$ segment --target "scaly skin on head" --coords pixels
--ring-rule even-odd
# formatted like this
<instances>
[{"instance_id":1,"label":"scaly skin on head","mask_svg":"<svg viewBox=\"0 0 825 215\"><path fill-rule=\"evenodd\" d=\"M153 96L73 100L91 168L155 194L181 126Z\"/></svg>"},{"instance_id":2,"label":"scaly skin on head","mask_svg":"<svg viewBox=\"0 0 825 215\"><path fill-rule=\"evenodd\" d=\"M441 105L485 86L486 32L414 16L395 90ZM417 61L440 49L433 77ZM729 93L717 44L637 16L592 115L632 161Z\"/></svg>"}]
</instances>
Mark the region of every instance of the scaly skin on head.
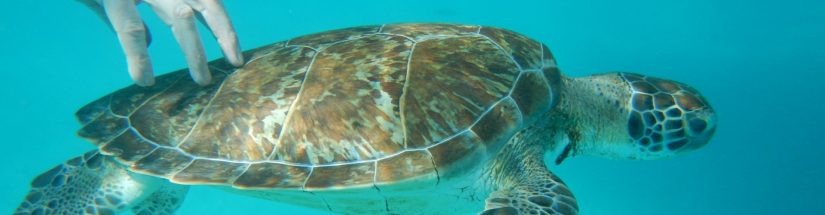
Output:
<instances>
[{"instance_id":1,"label":"scaly skin on head","mask_svg":"<svg viewBox=\"0 0 825 215\"><path fill-rule=\"evenodd\" d=\"M697 149L705 145L713 135L716 125L716 116L707 101L694 89L682 83L629 73L609 73L578 78L563 77L562 96L557 107L548 114L548 126L559 133L567 140L567 144L558 144L549 147L559 153L557 162L569 155L591 155L616 159L654 159L670 157Z\"/></svg>"}]
</instances>

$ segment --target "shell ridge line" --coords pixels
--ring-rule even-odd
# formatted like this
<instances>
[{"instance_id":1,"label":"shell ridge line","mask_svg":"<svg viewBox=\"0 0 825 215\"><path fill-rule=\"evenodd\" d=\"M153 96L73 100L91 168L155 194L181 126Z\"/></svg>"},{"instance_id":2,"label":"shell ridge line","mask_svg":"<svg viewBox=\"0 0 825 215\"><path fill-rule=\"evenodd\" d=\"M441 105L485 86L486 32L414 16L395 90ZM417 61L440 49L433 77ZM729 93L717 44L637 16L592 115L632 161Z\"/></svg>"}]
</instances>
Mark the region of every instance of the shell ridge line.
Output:
<instances>
[{"instance_id":1,"label":"shell ridge line","mask_svg":"<svg viewBox=\"0 0 825 215\"><path fill-rule=\"evenodd\" d=\"M97 114L93 117L87 122L85 123L83 123L79 126L82 128L90 124L98 119L103 115L107 112L106 111L111 112L111 102L112 98L111 94L107 95L105 97L108 101L106 107L107 110L105 111L101 111L101 112Z\"/></svg>"},{"instance_id":2,"label":"shell ridge line","mask_svg":"<svg viewBox=\"0 0 825 215\"><path fill-rule=\"evenodd\" d=\"M314 47L309 46L305 45L287 45L286 47L285 45L285 49L287 47L291 47L306 48L314 51L317 52L315 53L320 52L320 50ZM271 52L273 53L266 54L269 55L273 54L276 52Z\"/></svg>"},{"instance_id":3,"label":"shell ridge line","mask_svg":"<svg viewBox=\"0 0 825 215\"><path fill-rule=\"evenodd\" d=\"M130 129L134 131L139 137L145 141L149 142L156 146L160 145L159 144L145 137L137 128L132 125L131 118L133 114L134 114L143 108L145 104L159 96L169 90L181 80L183 79L183 76L181 76L168 86L154 95L147 99L141 104L131 113L127 116L125 118L127 122L128 128L127 130Z\"/></svg>"},{"instance_id":4,"label":"shell ridge line","mask_svg":"<svg viewBox=\"0 0 825 215\"><path fill-rule=\"evenodd\" d=\"M512 96L512 94L517 86L518 83L525 73L526 72L520 72L510 89L508 93L504 98L504 99L508 99L512 101L515 107L518 112L518 117L522 119L523 121L524 117L524 114L520 107L518 103Z\"/></svg>"},{"instance_id":5,"label":"shell ridge line","mask_svg":"<svg viewBox=\"0 0 825 215\"><path fill-rule=\"evenodd\" d=\"M282 141L284 132L289 128L288 126L292 116L293 116L294 111L293 111L301 97L303 92L306 81L310 74L311 69L318 55L325 50L321 50L311 49L315 51L308 65L304 72L304 76L302 80L295 98L290 105L289 109L287 110L287 114L284 118L283 125L281 129L278 133L278 138L277 143L273 144L273 148L269 155L267 156L267 160L272 160L277 151L276 147L281 146Z\"/></svg>"},{"instance_id":6,"label":"shell ridge line","mask_svg":"<svg viewBox=\"0 0 825 215\"><path fill-rule=\"evenodd\" d=\"M302 182L301 190L307 192L312 193L313 195L315 194L310 191L306 190L306 185L312 175L313 175L315 167L311 166L308 167L310 168L309 172L306 177L303 183Z\"/></svg>"},{"instance_id":7,"label":"shell ridge line","mask_svg":"<svg viewBox=\"0 0 825 215\"><path fill-rule=\"evenodd\" d=\"M178 174L193 164L195 160L198 160L195 158L193 158L189 160L186 165L182 165L182 168L179 169L173 172L171 172L168 174L166 175L169 175L168 180L171 182L179 183L174 179Z\"/></svg>"},{"instance_id":8,"label":"shell ridge line","mask_svg":"<svg viewBox=\"0 0 825 215\"><path fill-rule=\"evenodd\" d=\"M482 34L477 34L480 36L484 38L489 42L496 46L499 51L507 56L512 63L515 64L520 74L521 73L525 70L521 67L521 66L515 59L515 58L512 54L512 53L507 52L502 46L487 36Z\"/></svg>"},{"instance_id":9,"label":"shell ridge line","mask_svg":"<svg viewBox=\"0 0 825 215\"><path fill-rule=\"evenodd\" d=\"M205 114L209 111L215 98L219 96L222 91L223 87L225 86L226 80L230 78L229 75L222 80L221 81L220 85L204 107L200 114L198 116L196 120L187 132L186 134L175 147L176 148L180 147L183 144L188 140L194 130L200 123L200 122Z\"/></svg>"},{"instance_id":10,"label":"shell ridge line","mask_svg":"<svg viewBox=\"0 0 825 215\"><path fill-rule=\"evenodd\" d=\"M382 24L376 32L377 33L381 33L386 25L387 24Z\"/></svg>"},{"instance_id":11,"label":"shell ridge line","mask_svg":"<svg viewBox=\"0 0 825 215\"><path fill-rule=\"evenodd\" d=\"M243 65L246 65L261 58L263 58L274 54L278 51L285 48L289 47L288 43L290 41L288 40L287 40L284 45L280 46L282 47L277 47L272 50L271 52L261 55L249 60L248 62ZM309 48L311 48L310 46ZM237 70L236 68L235 70Z\"/></svg>"},{"instance_id":12,"label":"shell ridge line","mask_svg":"<svg viewBox=\"0 0 825 215\"><path fill-rule=\"evenodd\" d=\"M131 126L131 124L130 123L130 127L126 129L123 130L125 131L121 133L121 135L130 130L139 138L147 142L155 147L155 148L150 151L150 152L143 155L139 158L141 159L147 156L156 150L160 145L153 141L147 138L137 129ZM120 161L120 157L114 157ZM121 163L127 163L124 159ZM140 159L135 159L138 160Z\"/></svg>"},{"instance_id":13,"label":"shell ridge line","mask_svg":"<svg viewBox=\"0 0 825 215\"><path fill-rule=\"evenodd\" d=\"M132 171L138 170L135 165L137 162L149 155L150 155L156 151L160 148L164 148L166 147L158 146L151 150L144 156L139 159L136 159L133 164L129 165L129 170L134 170ZM149 175L155 175L155 174L140 172Z\"/></svg>"},{"instance_id":14,"label":"shell ridge line","mask_svg":"<svg viewBox=\"0 0 825 215\"><path fill-rule=\"evenodd\" d=\"M410 78L410 69L415 48L417 44L413 39L413 43L411 46L409 55L407 61L405 79L404 83L402 87L402 91L399 102L399 112L401 123L402 129L403 143L404 149L408 149L408 140L406 116L406 95L407 95Z\"/></svg>"},{"instance_id":15,"label":"shell ridge line","mask_svg":"<svg viewBox=\"0 0 825 215\"><path fill-rule=\"evenodd\" d=\"M402 37L415 43L420 42L408 36L400 34L388 33L379 32L377 33L365 34L364 36L378 35L393 36L398 37Z\"/></svg>"},{"instance_id":16,"label":"shell ridge line","mask_svg":"<svg viewBox=\"0 0 825 215\"><path fill-rule=\"evenodd\" d=\"M227 180L226 184L233 185L234 185L238 178L239 178L246 173L249 169L251 165L250 163L246 163L242 164L245 165L244 170L242 171L237 175L232 177Z\"/></svg>"},{"instance_id":17,"label":"shell ridge line","mask_svg":"<svg viewBox=\"0 0 825 215\"><path fill-rule=\"evenodd\" d=\"M434 158L433 154L428 150L424 150L429 156L429 158L433 166L433 169L435 173L437 178L436 185L440 184L440 174L438 170L438 166L437 166L435 161Z\"/></svg>"},{"instance_id":18,"label":"shell ridge line","mask_svg":"<svg viewBox=\"0 0 825 215\"><path fill-rule=\"evenodd\" d=\"M373 175L373 179L372 183L373 187L379 192L380 195L380 187L379 189L377 185L378 167L378 162L377 160L373 162L373 169L374 167Z\"/></svg>"},{"instance_id":19,"label":"shell ridge line","mask_svg":"<svg viewBox=\"0 0 825 215\"><path fill-rule=\"evenodd\" d=\"M348 165L365 163L376 162L376 163L381 161L398 155L405 152L418 151L425 151L432 156L428 149L435 147L468 132L473 132L468 128L467 128L432 145L419 149L410 149L402 150L379 159L373 159L344 163L340 163L316 165L311 165L296 163L281 161L266 160L264 161L245 161L231 160L216 158L208 158L195 156L176 147L159 145L148 154L150 154L160 148L163 148L176 151L182 155L192 158L189 162L180 169L167 175L173 176L172 177L182 171L196 160L204 160L221 162L232 163L236 163L248 165L264 163L271 164L278 164L297 167L310 168L310 172L302 185L303 190L315 167L331 167ZM131 129L125 129L120 133L123 133ZM246 166L247 170L250 166ZM150 175L155 175L153 174L146 173Z\"/></svg>"},{"instance_id":20,"label":"shell ridge line","mask_svg":"<svg viewBox=\"0 0 825 215\"><path fill-rule=\"evenodd\" d=\"M156 93L144 101L138 106L132 112L125 116L127 119L131 117L134 113L138 112L145 104L154 99L168 90L177 84L183 77L184 76L181 76L174 81L168 86L162 90ZM130 123L129 122L131 128L131 121Z\"/></svg>"},{"instance_id":21,"label":"shell ridge line","mask_svg":"<svg viewBox=\"0 0 825 215\"><path fill-rule=\"evenodd\" d=\"M467 129L469 130L467 132L472 135L473 135L473 137L480 139L480 137L476 132L471 129ZM486 144L480 144L481 146L484 150L485 151L489 150L488 149Z\"/></svg>"},{"instance_id":22,"label":"shell ridge line","mask_svg":"<svg viewBox=\"0 0 825 215\"><path fill-rule=\"evenodd\" d=\"M546 65L545 66L545 61L544 48L545 44L540 42L539 43L539 49L540 57L541 69L544 69Z\"/></svg>"},{"instance_id":23,"label":"shell ridge line","mask_svg":"<svg viewBox=\"0 0 825 215\"><path fill-rule=\"evenodd\" d=\"M128 119L128 117L124 116L114 113L114 112L111 107L111 96L110 98L110 104L108 106L107 112L111 115L118 118L124 119Z\"/></svg>"},{"instance_id":24,"label":"shell ridge line","mask_svg":"<svg viewBox=\"0 0 825 215\"><path fill-rule=\"evenodd\" d=\"M98 150L98 151L102 151L102 147L103 148L122 135L128 130L130 130L130 128L126 128L121 131L115 136L111 138L105 142L100 144L97 146ZM108 153L104 151L103 151L104 154ZM111 153L110 153L106 155L111 155Z\"/></svg>"}]
</instances>

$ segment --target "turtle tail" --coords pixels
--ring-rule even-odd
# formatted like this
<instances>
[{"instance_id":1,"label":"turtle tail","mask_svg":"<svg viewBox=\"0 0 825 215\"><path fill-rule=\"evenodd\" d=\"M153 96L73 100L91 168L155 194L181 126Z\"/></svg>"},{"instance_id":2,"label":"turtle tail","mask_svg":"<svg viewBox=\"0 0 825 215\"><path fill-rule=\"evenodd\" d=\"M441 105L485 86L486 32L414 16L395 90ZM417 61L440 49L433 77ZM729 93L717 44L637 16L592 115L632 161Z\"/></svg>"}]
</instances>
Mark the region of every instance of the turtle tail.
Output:
<instances>
[{"instance_id":1,"label":"turtle tail","mask_svg":"<svg viewBox=\"0 0 825 215\"><path fill-rule=\"evenodd\" d=\"M15 212L14 215L31 214L114 214L130 207L135 214L172 214L179 206L185 196L188 186L175 185L158 178L132 173L108 156L102 155L95 150L67 161L36 177L31 183L31 190Z\"/></svg>"}]
</instances>

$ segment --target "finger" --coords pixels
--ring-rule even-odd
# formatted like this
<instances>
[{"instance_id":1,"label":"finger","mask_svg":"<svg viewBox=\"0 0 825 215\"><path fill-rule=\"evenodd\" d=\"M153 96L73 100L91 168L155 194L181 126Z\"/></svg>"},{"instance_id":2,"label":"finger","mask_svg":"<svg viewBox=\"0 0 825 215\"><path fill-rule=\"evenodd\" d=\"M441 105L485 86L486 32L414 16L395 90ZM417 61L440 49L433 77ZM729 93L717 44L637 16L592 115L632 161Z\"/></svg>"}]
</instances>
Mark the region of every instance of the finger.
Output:
<instances>
[{"instance_id":1,"label":"finger","mask_svg":"<svg viewBox=\"0 0 825 215\"><path fill-rule=\"evenodd\" d=\"M202 19L212 32L212 33L217 39L223 53L227 60L233 65L237 67L242 66L244 62L242 54L240 50L239 43L233 26L220 0L186 0L187 3L201 15Z\"/></svg>"},{"instance_id":2,"label":"finger","mask_svg":"<svg viewBox=\"0 0 825 215\"><path fill-rule=\"evenodd\" d=\"M171 28L176 40L184 53L189 69L191 75L195 82L201 85L208 85L211 81L211 76L208 69L205 52L196 27L193 16L194 12L189 6L173 0L164 0L160 1L147 1L152 7Z\"/></svg>"},{"instance_id":3,"label":"finger","mask_svg":"<svg viewBox=\"0 0 825 215\"><path fill-rule=\"evenodd\" d=\"M154 77L147 49L147 32L144 24L140 17L132 0L103 0L103 8L118 37L124 52L125 53L130 76L138 85L145 86L150 86L154 84Z\"/></svg>"}]
</instances>

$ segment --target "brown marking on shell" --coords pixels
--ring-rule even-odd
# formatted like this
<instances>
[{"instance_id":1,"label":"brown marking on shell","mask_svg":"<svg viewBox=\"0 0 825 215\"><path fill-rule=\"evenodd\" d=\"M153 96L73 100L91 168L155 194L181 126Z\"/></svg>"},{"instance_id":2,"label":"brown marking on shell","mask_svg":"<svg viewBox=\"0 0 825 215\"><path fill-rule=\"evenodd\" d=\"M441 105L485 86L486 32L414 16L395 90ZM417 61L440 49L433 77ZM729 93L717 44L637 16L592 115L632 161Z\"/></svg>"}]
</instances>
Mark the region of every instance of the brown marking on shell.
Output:
<instances>
[{"instance_id":1,"label":"brown marking on shell","mask_svg":"<svg viewBox=\"0 0 825 215\"><path fill-rule=\"evenodd\" d=\"M152 153L133 163L130 168L131 170L168 178L171 174L175 173L183 168L192 161L192 158L183 154L176 150L168 148L161 148L163 147L155 149Z\"/></svg>"},{"instance_id":2,"label":"brown marking on shell","mask_svg":"<svg viewBox=\"0 0 825 215\"><path fill-rule=\"evenodd\" d=\"M425 151L407 151L393 157L378 161L377 167L376 186L380 187L409 180L413 181L433 179L438 177L431 155ZM434 179L432 185L438 182Z\"/></svg>"},{"instance_id":3,"label":"brown marking on shell","mask_svg":"<svg viewBox=\"0 0 825 215\"><path fill-rule=\"evenodd\" d=\"M508 93L519 72L513 62L488 40L478 37L461 37L419 42L415 48L410 67L407 91L405 95L405 119L408 148L421 148L442 140L470 126L482 113L489 106Z\"/></svg>"},{"instance_id":4,"label":"brown marking on shell","mask_svg":"<svg viewBox=\"0 0 825 215\"><path fill-rule=\"evenodd\" d=\"M520 78L513 91L511 96L518 105L519 109L523 112L525 118L534 119L538 118L538 116L548 111L552 104L551 97L552 92L545 80L542 74L531 72L524 72Z\"/></svg>"},{"instance_id":5,"label":"brown marking on shell","mask_svg":"<svg viewBox=\"0 0 825 215\"><path fill-rule=\"evenodd\" d=\"M146 141L137 135L134 130L130 129L108 143L100 147L100 150L106 154L114 156L127 163L129 163L139 159L148 154L158 146L155 145Z\"/></svg>"},{"instance_id":6,"label":"brown marking on shell","mask_svg":"<svg viewBox=\"0 0 825 215\"><path fill-rule=\"evenodd\" d=\"M473 170L479 165L481 165L480 161L484 161L487 156L486 150L484 146L484 140L480 139L477 135L472 132L467 131L462 133L455 137L428 149L432 155L435 166L438 170L439 175L442 179L447 178L460 176L469 171Z\"/></svg>"},{"instance_id":7,"label":"brown marking on shell","mask_svg":"<svg viewBox=\"0 0 825 215\"><path fill-rule=\"evenodd\" d=\"M414 39L416 41L421 41L426 39L435 37L467 35L476 33L479 27L480 26L447 24L425 24L389 24L384 26L381 33L404 35Z\"/></svg>"},{"instance_id":8,"label":"brown marking on shell","mask_svg":"<svg viewBox=\"0 0 825 215\"><path fill-rule=\"evenodd\" d=\"M673 81L665 80L653 77L647 77L646 80L654 85L660 90L664 91L668 93L675 93L681 90L681 89L677 83Z\"/></svg>"},{"instance_id":9,"label":"brown marking on shell","mask_svg":"<svg viewBox=\"0 0 825 215\"><path fill-rule=\"evenodd\" d=\"M273 163L256 163L250 165L248 169L236 180L234 181L233 186L243 188L277 188L298 189L302 188L303 184L310 172L310 168Z\"/></svg>"},{"instance_id":10,"label":"brown marking on shell","mask_svg":"<svg viewBox=\"0 0 825 215\"><path fill-rule=\"evenodd\" d=\"M645 94L641 94L637 93L632 96L632 107L637 111L644 111L651 110L654 108L653 104L653 100L652 96Z\"/></svg>"},{"instance_id":11,"label":"brown marking on shell","mask_svg":"<svg viewBox=\"0 0 825 215\"><path fill-rule=\"evenodd\" d=\"M315 167L305 185L305 190L311 190L331 188L348 188L355 187L372 186L375 172L375 162L368 162L366 163L360 163L332 166Z\"/></svg>"},{"instance_id":12,"label":"brown marking on shell","mask_svg":"<svg viewBox=\"0 0 825 215\"><path fill-rule=\"evenodd\" d=\"M188 139L179 146L183 150L198 157L219 158L234 160L265 160L272 152L287 113L299 90L303 81L306 70L315 52L310 49L298 47L286 47L249 63L225 79L222 88L214 98L207 110L202 113L198 123L192 130Z\"/></svg>"},{"instance_id":13,"label":"brown marking on shell","mask_svg":"<svg viewBox=\"0 0 825 215\"><path fill-rule=\"evenodd\" d=\"M228 183L233 179L238 177L246 168L250 164L221 161L200 159L196 159L189 165L171 178L172 182L187 184L213 183L218 184L224 184Z\"/></svg>"},{"instance_id":14,"label":"brown marking on shell","mask_svg":"<svg viewBox=\"0 0 825 215\"><path fill-rule=\"evenodd\" d=\"M675 94L676 100L681 108L685 110L692 111L705 107L705 105L700 98L690 93L683 93L679 94Z\"/></svg>"},{"instance_id":15,"label":"brown marking on shell","mask_svg":"<svg viewBox=\"0 0 825 215\"><path fill-rule=\"evenodd\" d=\"M658 92L658 89L657 89L652 85L648 82L642 81L637 81L639 82L634 82L631 84L634 90L645 93L650 94L652 94Z\"/></svg>"},{"instance_id":16,"label":"brown marking on shell","mask_svg":"<svg viewBox=\"0 0 825 215\"><path fill-rule=\"evenodd\" d=\"M376 33L381 26L375 25L370 26L363 26L327 31L322 32L303 36L299 37L289 40L288 45L303 45L316 48L317 49L324 48L328 44L356 38L364 34L372 33Z\"/></svg>"},{"instance_id":17,"label":"brown marking on shell","mask_svg":"<svg viewBox=\"0 0 825 215\"><path fill-rule=\"evenodd\" d=\"M501 147L523 123L523 117L513 99L508 98L503 100L482 117L477 124L471 128L474 133L477 134L486 146L488 152L493 153L497 152Z\"/></svg>"},{"instance_id":18,"label":"brown marking on shell","mask_svg":"<svg viewBox=\"0 0 825 215\"><path fill-rule=\"evenodd\" d=\"M122 116L127 116L133 113L143 103L157 94L162 92L179 79L183 77L184 73L181 69L181 71L174 72L157 77L155 85L147 87L145 87L134 85L121 89L111 94L111 101L110 103L111 111L116 114Z\"/></svg>"},{"instance_id":19,"label":"brown marking on shell","mask_svg":"<svg viewBox=\"0 0 825 215\"><path fill-rule=\"evenodd\" d=\"M280 145L276 145L276 150L273 159L312 164L340 163L368 159L375 159L403 150L403 139L399 108L400 99L406 72L405 68L412 43L402 37L383 35L372 35L356 40L339 43L326 49L317 56L309 72L294 111L286 125Z\"/></svg>"},{"instance_id":20,"label":"brown marking on shell","mask_svg":"<svg viewBox=\"0 0 825 215\"><path fill-rule=\"evenodd\" d=\"M159 96L146 102L141 108L136 111L129 117L132 127L141 134L145 138L160 145L167 146L177 146L180 140L189 132L209 101L214 95L220 85L221 82L227 75L213 70L212 75L214 81L210 84L206 86L200 86L196 83L192 81L179 81L172 87L166 90Z\"/></svg>"},{"instance_id":21,"label":"brown marking on shell","mask_svg":"<svg viewBox=\"0 0 825 215\"><path fill-rule=\"evenodd\" d=\"M516 62L525 70L530 69L541 69L543 65L542 61L541 44L527 37L509 30L485 26L479 33L489 38L499 45L509 54L513 57Z\"/></svg>"},{"instance_id":22,"label":"brown marking on shell","mask_svg":"<svg viewBox=\"0 0 825 215\"><path fill-rule=\"evenodd\" d=\"M653 96L654 104L655 108L659 110L665 110L671 106L672 106L676 103L675 102L672 95L670 94L662 93L658 93Z\"/></svg>"},{"instance_id":23,"label":"brown marking on shell","mask_svg":"<svg viewBox=\"0 0 825 215\"><path fill-rule=\"evenodd\" d=\"M129 123L127 119L115 116L107 111L92 121L81 128L77 133L80 136L97 145L105 143L118 136L129 127Z\"/></svg>"}]
</instances>

